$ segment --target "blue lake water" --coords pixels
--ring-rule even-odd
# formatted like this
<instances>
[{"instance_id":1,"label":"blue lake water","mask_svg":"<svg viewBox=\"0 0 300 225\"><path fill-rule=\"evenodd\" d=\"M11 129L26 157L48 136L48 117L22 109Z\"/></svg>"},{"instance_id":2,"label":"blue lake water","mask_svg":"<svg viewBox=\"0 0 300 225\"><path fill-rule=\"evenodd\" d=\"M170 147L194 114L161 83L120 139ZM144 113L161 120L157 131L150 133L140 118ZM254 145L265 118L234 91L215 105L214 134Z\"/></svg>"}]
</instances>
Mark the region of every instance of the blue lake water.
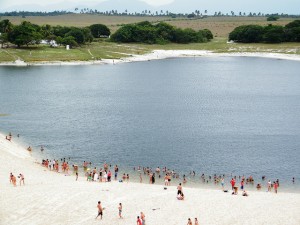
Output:
<instances>
[{"instance_id":1,"label":"blue lake water","mask_svg":"<svg viewBox=\"0 0 300 225\"><path fill-rule=\"evenodd\" d=\"M198 58L181 58L114 65L71 66L11 67L0 67L0 113L10 114L0 118L0 132L21 134L20 141L32 146L35 152L39 152L40 145L45 145L44 158L54 158L71 157L72 162L81 164L84 160L99 164L105 161L128 169L138 165L154 167L166 166L186 174L193 169L196 173L215 174L253 175L257 179L264 175L271 179L278 179L287 186L292 187L291 178L296 177L296 182L300 183L300 63L295 61L245 57L202 57ZM293 188L299 189L296 183Z\"/></svg>"}]
</instances>

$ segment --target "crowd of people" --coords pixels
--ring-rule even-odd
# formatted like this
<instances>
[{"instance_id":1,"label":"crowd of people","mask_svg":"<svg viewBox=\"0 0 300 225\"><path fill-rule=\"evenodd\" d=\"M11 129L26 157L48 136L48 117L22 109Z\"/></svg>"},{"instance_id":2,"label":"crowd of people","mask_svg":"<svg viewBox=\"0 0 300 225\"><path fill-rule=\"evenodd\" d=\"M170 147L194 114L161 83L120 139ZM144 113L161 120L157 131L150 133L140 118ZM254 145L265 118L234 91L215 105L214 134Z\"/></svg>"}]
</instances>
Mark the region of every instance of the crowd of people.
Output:
<instances>
[{"instance_id":1,"label":"crowd of people","mask_svg":"<svg viewBox=\"0 0 300 225\"><path fill-rule=\"evenodd\" d=\"M144 167L138 166L133 168L134 170L139 172L139 180L141 184L143 182L143 178L142 173L149 177L149 183L153 185L156 181L156 178L161 179L163 174L163 180L166 187L171 185L171 180L173 179L182 180L183 185L188 182L186 175L184 173L182 176L177 172L166 167L161 168L157 166L154 170L150 167ZM113 176L116 181L118 178L119 169L116 164L114 168L106 163L98 171L96 167L91 170L89 167L93 164L90 162L84 161L83 164L84 173L87 181L111 182ZM247 196L247 193L245 189L245 185L249 184L254 185L254 178L251 176L247 177L243 176L231 176L232 178L230 182L232 190L232 194L237 195L239 186L244 196ZM64 158L59 160L42 160L42 165L50 170L58 172L62 172L66 174L66 175L70 175L70 166L68 161ZM218 174L210 175L205 175L204 173L200 176L200 180L204 183L213 183L217 185L220 183L223 191L229 191L225 189L225 174L217 175ZM267 191L271 192L273 189L275 193L278 193L279 183L279 179L274 180L272 183L270 179L267 183ZM72 166L77 180L78 180L79 174L78 169L79 169L78 165L73 164ZM119 182L129 181L129 174L124 172ZM5 140L12 141L12 135L10 131ZM196 172L191 170L189 174L192 178L196 176ZM261 190L262 186L260 182L256 186L257 190ZM27 149L30 153L32 150L31 145ZM40 150L43 152L45 147L41 146ZM264 181L266 177L262 175L262 181ZM240 186L236 184L238 179L240 183ZM293 176L292 182L295 183L295 179ZM179 198L184 199L184 195ZM21 135L17 134L17 138Z\"/></svg>"},{"instance_id":2,"label":"crowd of people","mask_svg":"<svg viewBox=\"0 0 300 225\"><path fill-rule=\"evenodd\" d=\"M182 192L182 182L183 184L187 183L186 175L184 174L181 179L180 174L172 170L170 170L165 167L161 170L159 166L154 170L149 167L142 167L140 166L132 168L139 173L140 182L143 183L143 178L142 174L149 177L149 184L154 184L156 180L156 175L159 179L162 178L161 172L163 175L165 188L171 185L171 179L183 180L178 187L181 192L177 194L177 199L182 200L184 199L184 195ZM91 170L89 167L93 164L90 162L84 161L82 167L87 181L92 182L111 182L114 177L114 180L118 180L119 169L118 165L113 166L105 162L102 167L98 170L96 166ZM247 177L243 176L232 176L230 183L233 195L237 195L240 187L243 196L249 196L245 189L245 185L248 184L254 185L254 178L251 176ZM70 175L70 168L69 163L65 158L58 160L42 160L42 165L50 170L67 174L65 175ZM200 176L200 180L205 183L213 183L217 185L220 183L221 187L224 192L228 192L228 190L225 190L225 175L219 175L215 174L212 176L203 174ZM279 186L279 178L275 181L271 182L271 179L267 183L267 191L271 192L273 188L277 194ZM129 173L124 173L119 181L120 182L129 182ZM72 166L77 180L79 175L78 171L79 167L73 164ZM259 191L262 187L261 183L257 183L256 187ZM196 175L195 171L191 171L190 173L191 177ZM262 181L265 181L265 176L262 176ZM241 185L238 185L237 181L238 179ZM295 178L293 178L292 182L295 182Z\"/></svg>"},{"instance_id":3,"label":"crowd of people","mask_svg":"<svg viewBox=\"0 0 300 225\"><path fill-rule=\"evenodd\" d=\"M150 167L142 167L140 166L132 168L139 173L140 183L144 180L142 174L149 177L149 184L154 184L156 180L156 177L163 178L163 182L166 190L171 184L172 179L182 180L182 183L179 183L177 187L177 200L184 200L185 196L183 192L183 184L187 183L186 175L184 173L182 176L178 173L163 166L162 171L159 166L154 170ZM84 161L82 165L84 174L86 176L86 180L90 182L111 182L113 179L120 182L129 181L129 174L124 173L119 181L118 179L119 169L118 165L113 166L105 162L101 168L97 169L97 167L90 168L92 164L91 162ZM52 171L63 173L66 175L71 175L69 163L70 159L62 158L59 160L55 160L43 159L41 165ZM254 178L251 176L247 177L243 176L231 176L230 184L233 195L237 195L239 186L242 192L242 196L249 196L245 189L245 184L254 184ZM222 191L227 192L225 189L226 184L225 180L226 176L214 174L214 176L202 174L200 177L203 183L210 183L221 184ZM12 173L10 173L9 178L11 184L16 187L17 185L17 178L19 178L19 185L25 185L24 173L20 173L17 177ZM267 192L272 192L273 189L276 194L278 192L279 184L279 178L275 181L268 180L267 184ZM98 201L97 208L98 212L96 219L103 217L103 212L105 208L101 206L101 201ZM136 221L137 225L145 225L145 214L141 212ZM121 220L123 217L123 207L122 203L118 203L118 216ZM73 163L72 167L76 177L77 182L79 175L79 166ZM188 221L187 225L198 225L198 220L196 217L193 224L191 217ZM259 191L262 187L261 183L257 183L256 187ZM195 177L197 172L191 171L189 175ZM10 133L6 138L7 140L11 141L12 136ZM266 177L262 175L262 181L265 181ZM45 149L41 146L41 152ZM27 151L31 151L31 147L29 147ZM294 176L291 182L295 182Z\"/></svg>"}]
</instances>

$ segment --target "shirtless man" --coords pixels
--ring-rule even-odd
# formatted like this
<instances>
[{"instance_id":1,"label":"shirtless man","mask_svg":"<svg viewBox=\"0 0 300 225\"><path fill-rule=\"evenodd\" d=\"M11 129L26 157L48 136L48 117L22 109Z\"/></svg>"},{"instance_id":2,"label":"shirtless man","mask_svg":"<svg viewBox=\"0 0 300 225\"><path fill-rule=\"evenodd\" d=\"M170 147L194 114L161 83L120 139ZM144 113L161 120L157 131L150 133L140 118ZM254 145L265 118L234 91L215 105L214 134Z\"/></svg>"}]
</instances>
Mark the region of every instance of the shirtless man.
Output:
<instances>
[{"instance_id":1,"label":"shirtless man","mask_svg":"<svg viewBox=\"0 0 300 225\"><path fill-rule=\"evenodd\" d=\"M187 225L192 225L192 222L190 218L188 218L188 222Z\"/></svg>"},{"instance_id":2,"label":"shirtless man","mask_svg":"<svg viewBox=\"0 0 300 225\"><path fill-rule=\"evenodd\" d=\"M181 195L182 193L182 187L180 182L177 188L178 192L177 191L177 195Z\"/></svg>"},{"instance_id":3,"label":"shirtless man","mask_svg":"<svg viewBox=\"0 0 300 225\"><path fill-rule=\"evenodd\" d=\"M98 214L96 218L94 219L97 219L100 215L101 220L102 219L103 213L103 209L101 205L101 201L98 201L97 207L98 209Z\"/></svg>"}]
</instances>

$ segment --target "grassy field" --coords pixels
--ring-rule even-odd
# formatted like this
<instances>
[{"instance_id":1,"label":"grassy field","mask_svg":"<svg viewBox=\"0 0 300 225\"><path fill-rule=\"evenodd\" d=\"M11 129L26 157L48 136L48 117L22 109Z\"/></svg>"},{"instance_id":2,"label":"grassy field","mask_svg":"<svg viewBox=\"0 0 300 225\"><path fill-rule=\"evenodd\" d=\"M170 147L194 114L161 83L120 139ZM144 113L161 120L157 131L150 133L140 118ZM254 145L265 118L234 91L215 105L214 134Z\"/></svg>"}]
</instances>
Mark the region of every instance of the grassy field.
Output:
<instances>
[{"instance_id":1,"label":"grassy field","mask_svg":"<svg viewBox=\"0 0 300 225\"><path fill-rule=\"evenodd\" d=\"M119 16L80 15L66 15L62 16L32 17L23 18L19 17L1 17L1 19L7 18L15 24L19 24L23 19L40 25L44 24L74 26L87 26L96 23L102 23L108 25L114 32L122 24L139 22L146 20L153 22L164 21L178 27L185 28L189 27L197 30L206 28L211 30L214 33L215 39L208 43L178 44L157 45L137 44L122 44L112 43L108 41L98 40L88 45L66 51L64 47L52 48L44 45L34 46L30 48L23 48L19 49L11 47L10 48L0 49L0 62L4 62L13 61L17 59L21 59L27 62L54 61L81 61L105 59L117 59L136 54L144 54L156 49L169 50L210 50L218 53L225 52L273 52L291 54L300 54L300 43L264 44L228 44L227 41L228 34L236 27L241 25L252 24L266 25L269 24L264 17L210 17L203 19L192 20L186 19L172 19L164 17L141 17ZM292 19L281 19L276 22L271 22L274 24L284 25L294 20Z\"/></svg>"}]
</instances>

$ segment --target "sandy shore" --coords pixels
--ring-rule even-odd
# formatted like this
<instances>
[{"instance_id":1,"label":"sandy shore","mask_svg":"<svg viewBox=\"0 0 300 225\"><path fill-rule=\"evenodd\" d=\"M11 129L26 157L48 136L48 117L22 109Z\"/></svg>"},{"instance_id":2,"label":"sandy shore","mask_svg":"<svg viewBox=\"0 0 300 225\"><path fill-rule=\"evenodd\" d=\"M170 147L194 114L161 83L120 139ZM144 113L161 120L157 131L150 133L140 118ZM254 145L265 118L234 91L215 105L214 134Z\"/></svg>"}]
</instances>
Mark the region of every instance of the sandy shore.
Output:
<instances>
[{"instance_id":1,"label":"sandy shore","mask_svg":"<svg viewBox=\"0 0 300 225\"><path fill-rule=\"evenodd\" d=\"M215 53L211 51L197 50L155 50L150 53L142 55L131 55L131 57L127 57L119 59L108 59L89 61L69 61L71 62L63 61L55 61L33 62L25 62L21 60L17 60L13 62L0 62L0 66L43 66L48 65L59 66L82 65L92 65L115 64L133 62L147 61L163 59L169 58L188 57L249 57L257 57L278 59L300 61L300 55L292 54L271 53L253 52L254 53L246 52L222 53Z\"/></svg>"},{"instance_id":2,"label":"sandy shore","mask_svg":"<svg viewBox=\"0 0 300 225\"><path fill-rule=\"evenodd\" d=\"M176 186L171 186L165 191L161 185L154 185L135 183L120 183L116 181L108 183L88 182L81 176L77 182L74 176L67 176L63 174L50 171L37 163L26 150L16 143L6 140L4 136L0 134L0 163L1 167L0 174L0 225L43 224L98 224L113 225L117 224L132 225L136 224L136 217L141 210L146 214L146 225L178 225L187 223L187 218L198 218L201 225L206 224L242 224L257 225L264 224L281 225L285 224L292 225L300 225L300 194L292 193L279 193L279 194L254 191L248 192L250 196L244 197L240 194L236 196L217 190L212 190L193 188L183 188L186 198L183 202L176 199ZM13 187L9 182L9 172L16 174L23 173L25 177L25 186ZM96 204L100 199L105 207L103 220L94 220L97 213ZM123 204L123 219L118 218L118 202Z\"/></svg>"}]
</instances>

